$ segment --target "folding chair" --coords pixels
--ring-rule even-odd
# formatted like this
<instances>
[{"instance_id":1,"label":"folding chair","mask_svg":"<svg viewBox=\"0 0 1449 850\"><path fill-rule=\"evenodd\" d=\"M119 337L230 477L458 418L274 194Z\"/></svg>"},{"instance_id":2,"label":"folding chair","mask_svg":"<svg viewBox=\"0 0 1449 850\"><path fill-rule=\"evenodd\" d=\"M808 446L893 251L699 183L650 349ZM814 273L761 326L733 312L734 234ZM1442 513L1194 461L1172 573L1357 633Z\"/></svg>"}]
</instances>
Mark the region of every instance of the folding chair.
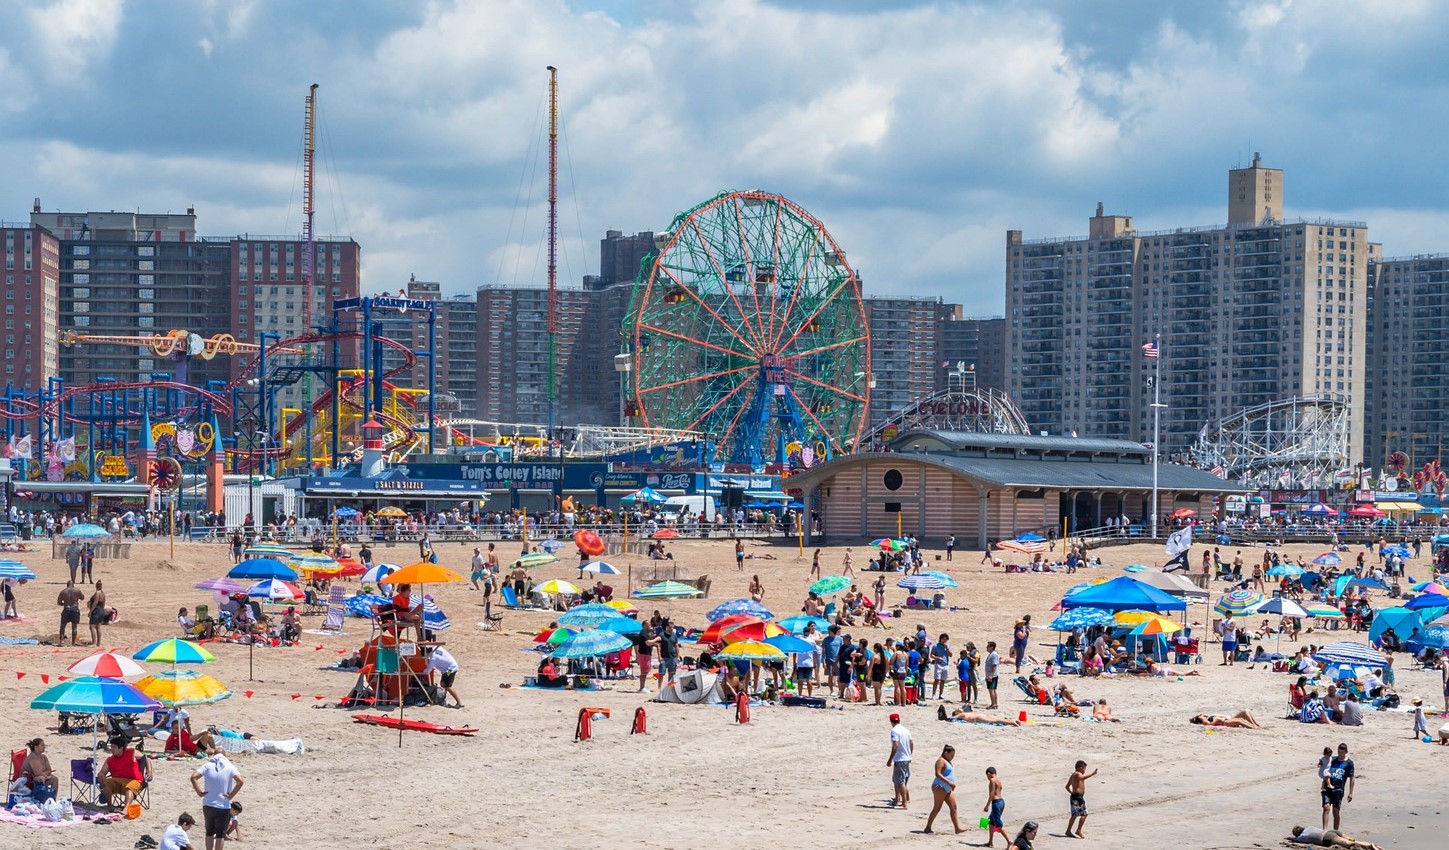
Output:
<instances>
[{"instance_id":1,"label":"folding chair","mask_svg":"<svg viewBox=\"0 0 1449 850\"><path fill-rule=\"evenodd\" d=\"M74 803L93 806L98 805L99 785L95 772L95 765L91 758L71 760L70 795Z\"/></svg>"},{"instance_id":2,"label":"folding chair","mask_svg":"<svg viewBox=\"0 0 1449 850\"><path fill-rule=\"evenodd\" d=\"M9 778L9 782L13 784L20 776L25 762L28 757L28 749L12 750L11 757L12 769Z\"/></svg>"},{"instance_id":3,"label":"folding chair","mask_svg":"<svg viewBox=\"0 0 1449 850\"><path fill-rule=\"evenodd\" d=\"M496 631L501 632L503 629L503 615L500 613L489 613L481 624L482 628L487 631Z\"/></svg>"}]
</instances>

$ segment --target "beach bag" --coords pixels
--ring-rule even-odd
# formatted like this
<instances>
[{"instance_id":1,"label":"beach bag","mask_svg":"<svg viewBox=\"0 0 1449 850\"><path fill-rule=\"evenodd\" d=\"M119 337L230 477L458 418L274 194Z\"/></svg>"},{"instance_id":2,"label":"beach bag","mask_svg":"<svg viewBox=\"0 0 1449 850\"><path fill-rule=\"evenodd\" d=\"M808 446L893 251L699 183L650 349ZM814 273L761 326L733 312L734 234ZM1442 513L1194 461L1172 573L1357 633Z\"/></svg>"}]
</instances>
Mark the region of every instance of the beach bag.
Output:
<instances>
[{"instance_id":1,"label":"beach bag","mask_svg":"<svg viewBox=\"0 0 1449 850\"><path fill-rule=\"evenodd\" d=\"M64 817L64 810L61 804L57 800L51 799L42 804L41 811L44 820L51 822L60 822Z\"/></svg>"}]
</instances>

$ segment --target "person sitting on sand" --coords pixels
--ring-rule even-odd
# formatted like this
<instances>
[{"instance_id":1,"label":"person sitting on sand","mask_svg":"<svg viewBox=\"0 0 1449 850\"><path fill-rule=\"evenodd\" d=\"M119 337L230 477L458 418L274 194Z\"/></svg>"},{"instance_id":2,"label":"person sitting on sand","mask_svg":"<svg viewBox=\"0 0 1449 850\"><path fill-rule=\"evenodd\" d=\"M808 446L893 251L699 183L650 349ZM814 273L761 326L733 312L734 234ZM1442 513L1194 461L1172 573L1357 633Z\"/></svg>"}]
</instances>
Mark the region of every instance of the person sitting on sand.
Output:
<instances>
[{"instance_id":1,"label":"person sitting on sand","mask_svg":"<svg viewBox=\"0 0 1449 850\"><path fill-rule=\"evenodd\" d=\"M1093 719L1104 722L1120 722L1120 720L1113 715L1106 699L1104 698L1099 698L1093 709L1092 715Z\"/></svg>"},{"instance_id":2,"label":"person sitting on sand","mask_svg":"<svg viewBox=\"0 0 1449 850\"><path fill-rule=\"evenodd\" d=\"M565 688L569 684L567 675L561 675L557 665L552 657L545 657L540 664L537 671L536 682L538 687L551 688Z\"/></svg>"},{"instance_id":3,"label":"person sitting on sand","mask_svg":"<svg viewBox=\"0 0 1449 850\"><path fill-rule=\"evenodd\" d=\"M1317 689L1309 692L1299 713L1300 722L1308 724L1320 724L1333 725L1324 704L1320 698Z\"/></svg>"},{"instance_id":4,"label":"person sitting on sand","mask_svg":"<svg viewBox=\"0 0 1449 850\"><path fill-rule=\"evenodd\" d=\"M1054 688L1055 693L1064 704L1071 705L1076 705L1078 701L1066 682L1062 682Z\"/></svg>"},{"instance_id":5,"label":"person sitting on sand","mask_svg":"<svg viewBox=\"0 0 1449 850\"><path fill-rule=\"evenodd\" d=\"M1309 844L1313 846L1355 848L1355 850L1384 850L1379 845L1347 836L1337 830L1327 830L1313 827L1295 826L1287 840L1298 843Z\"/></svg>"},{"instance_id":6,"label":"person sitting on sand","mask_svg":"<svg viewBox=\"0 0 1449 850\"><path fill-rule=\"evenodd\" d=\"M868 627L881 628L888 628L882 621L877 612L873 607L867 607L864 614L863 625Z\"/></svg>"},{"instance_id":7,"label":"person sitting on sand","mask_svg":"<svg viewBox=\"0 0 1449 850\"><path fill-rule=\"evenodd\" d=\"M1211 727L1230 728L1259 729L1264 728L1256 720L1250 711L1242 710L1231 716L1211 714L1200 714L1190 718L1189 723Z\"/></svg>"},{"instance_id":8,"label":"person sitting on sand","mask_svg":"<svg viewBox=\"0 0 1449 850\"><path fill-rule=\"evenodd\" d=\"M967 708L958 708L951 712L949 720L956 722L975 723L990 725L1019 727L1022 723L1015 719L995 717L978 713Z\"/></svg>"},{"instance_id":9,"label":"person sitting on sand","mask_svg":"<svg viewBox=\"0 0 1449 850\"><path fill-rule=\"evenodd\" d=\"M1105 671L1102 659L1094 647L1088 649L1083 661L1083 675L1089 677L1097 678L1103 675Z\"/></svg>"}]
</instances>

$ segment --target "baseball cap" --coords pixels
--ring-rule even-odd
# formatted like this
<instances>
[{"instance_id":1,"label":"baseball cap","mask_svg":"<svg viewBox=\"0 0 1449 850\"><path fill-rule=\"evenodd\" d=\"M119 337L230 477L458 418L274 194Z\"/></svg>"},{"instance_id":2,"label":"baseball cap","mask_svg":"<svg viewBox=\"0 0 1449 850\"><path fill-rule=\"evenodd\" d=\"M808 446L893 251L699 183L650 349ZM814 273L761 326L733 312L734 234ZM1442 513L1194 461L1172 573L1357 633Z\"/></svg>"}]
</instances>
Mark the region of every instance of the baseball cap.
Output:
<instances>
[{"instance_id":1,"label":"baseball cap","mask_svg":"<svg viewBox=\"0 0 1449 850\"><path fill-rule=\"evenodd\" d=\"M901 718L898 713L893 713L889 715L889 720L894 723L899 722Z\"/></svg>"}]
</instances>

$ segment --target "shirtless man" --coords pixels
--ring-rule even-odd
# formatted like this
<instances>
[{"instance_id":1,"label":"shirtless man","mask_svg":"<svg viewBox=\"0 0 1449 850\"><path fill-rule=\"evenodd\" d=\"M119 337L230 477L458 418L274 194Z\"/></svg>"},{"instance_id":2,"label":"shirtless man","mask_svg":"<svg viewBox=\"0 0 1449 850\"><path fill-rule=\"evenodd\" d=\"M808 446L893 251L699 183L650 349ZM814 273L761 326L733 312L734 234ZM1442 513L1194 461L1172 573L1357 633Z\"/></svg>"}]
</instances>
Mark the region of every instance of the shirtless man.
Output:
<instances>
[{"instance_id":1,"label":"shirtless man","mask_svg":"<svg viewBox=\"0 0 1449 850\"><path fill-rule=\"evenodd\" d=\"M1007 718L1000 718L971 711L965 708L958 708L951 712L949 719L953 721L991 725L1020 727L1021 722L1015 719Z\"/></svg>"},{"instance_id":2,"label":"shirtless man","mask_svg":"<svg viewBox=\"0 0 1449 850\"><path fill-rule=\"evenodd\" d=\"M1085 799L1085 784L1086 780L1096 775L1098 771L1094 769L1090 773L1086 773L1087 763L1083 760L1078 760L1075 764L1075 769L1066 782L1065 789L1069 794L1070 815L1065 834L1072 837L1085 838L1082 831L1088 816L1088 811ZM1076 833L1071 829L1076 822Z\"/></svg>"}]
</instances>

